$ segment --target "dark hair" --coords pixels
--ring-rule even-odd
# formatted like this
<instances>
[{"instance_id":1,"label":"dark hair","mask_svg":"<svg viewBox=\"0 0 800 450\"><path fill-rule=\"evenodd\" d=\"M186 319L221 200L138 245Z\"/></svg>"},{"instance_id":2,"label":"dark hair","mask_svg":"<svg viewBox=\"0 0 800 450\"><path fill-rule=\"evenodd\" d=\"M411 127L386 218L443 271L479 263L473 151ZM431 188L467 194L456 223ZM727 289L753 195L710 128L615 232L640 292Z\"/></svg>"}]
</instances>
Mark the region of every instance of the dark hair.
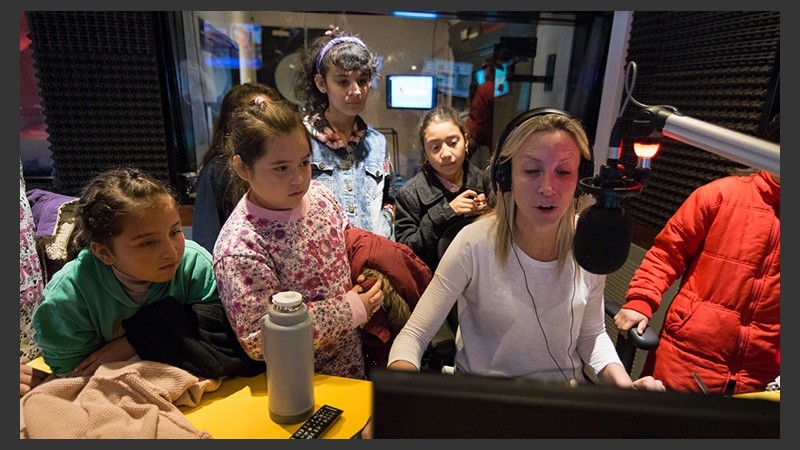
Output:
<instances>
[{"instance_id":1,"label":"dark hair","mask_svg":"<svg viewBox=\"0 0 800 450\"><path fill-rule=\"evenodd\" d=\"M424 140L425 132L432 123L439 123L450 122L457 126L465 141L465 145L469 145L469 136L465 126L464 120L456 109L449 106L441 105L430 110L423 116L418 125L419 149L419 165L421 167L428 163L425 151L425 142Z\"/></svg>"},{"instance_id":2,"label":"dark hair","mask_svg":"<svg viewBox=\"0 0 800 450\"><path fill-rule=\"evenodd\" d=\"M220 113L214 125L210 146L204 155L198 169L201 169L212 160L215 156L228 154L225 143L225 139L229 132L229 125L230 119L235 110L252 102L253 98L257 96L265 96L271 101L278 101L283 99L279 92L274 88L258 82L251 82L235 86L226 93L221 104Z\"/></svg>"},{"instance_id":3,"label":"dark hair","mask_svg":"<svg viewBox=\"0 0 800 450\"><path fill-rule=\"evenodd\" d=\"M325 79L328 70L334 66L347 71L355 71L369 76L370 78L379 77L377 63L377 55L360 42L344 41L329 48L322 57L317 72L317 60L319 53L328 43L337 38L352 38L340 32L337 36L325 35L315 39L301 56L300 63L295 72L294 85L294 92L297 98L301 101L304 112L309 112L328 104L327 94L323 93L318 89L314 80L316 74L319 73Z\"/></svg>"},{"instance_id":4,"label":"dark hair","mask_svg":"<svg viewBox=\"0 0 800 450\"><path fill-rule=\"evenodd\" d=\"M124 218L132 212L152 206L158 198L166 197L177 204L174 190L169 186L157 180L139 169L125 167L106 170L96 175L83 189L78 204L76 228L72 235L72 252L77 253L77 251L88 246L90 242L96 242L109 246L112 239L122 233Z\"/></svg>"},{"instance_id":5,"label":"dark hair","mask_svg":"<svg viewBox=\"0 0 800 450\"><path fill-rule=\"evenodd\" d=\"M310 139L297 109L291 104L285 101L265 102L259 105L251 105L238 109L231 118L229 144L232 156L238 155L246 167L252 167L256 160L260 158L265 151L265 145L269 138L276 136L284 136L296 131L301 132L309 141L310 147ZM232 173L231 180L231 196L235 199L234 203L241 199L248 187L246 182ZM233 170L232 164L228 164L229 170Z\"/></svg>"}]
</instances>

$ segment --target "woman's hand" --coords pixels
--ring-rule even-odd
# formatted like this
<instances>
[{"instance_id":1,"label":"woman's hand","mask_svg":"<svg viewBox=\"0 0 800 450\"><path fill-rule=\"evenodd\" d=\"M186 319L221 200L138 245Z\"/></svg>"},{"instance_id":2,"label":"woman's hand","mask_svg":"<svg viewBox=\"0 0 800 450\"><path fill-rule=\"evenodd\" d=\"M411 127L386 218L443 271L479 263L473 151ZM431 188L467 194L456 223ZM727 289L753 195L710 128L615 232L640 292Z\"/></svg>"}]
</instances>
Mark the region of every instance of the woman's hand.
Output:
<instances>
[{"instance_id":1,"label":"woman's hand","mask_svg":"<svg viewBox=\"0 0 800 450\"><path fill-rule=\"evenodd\" d=\"M661 380L655 379L651 376L642 377L633 381L628 373L620 363L610 363L597 373L597 378L601 383L628 389L635 389L657 391L664 391L666 390Z\"/></svg>"},{"instance_id":2,"label":"woman's hand","mask_svg":"<svg viewBox=\"0 0 800 450\"><path fill-rule=\"evenodd\" d=\"M632 388L640 390L646 390L662 392L666 391L662 381L655 379L651 376L646 376L638 379L632 382Z\"/></svg>"},{"instance_id":3,"label":"woman's hand","mask_svg":"<svg viewBox=\"0 0 800 450\"><path fill-rule=\"evenodd\" d=\"M392 370L413 371L420 371L415 365L408 361L404 360L396 360L388 365L387 368Z\"/></svg>"}]
</instances>

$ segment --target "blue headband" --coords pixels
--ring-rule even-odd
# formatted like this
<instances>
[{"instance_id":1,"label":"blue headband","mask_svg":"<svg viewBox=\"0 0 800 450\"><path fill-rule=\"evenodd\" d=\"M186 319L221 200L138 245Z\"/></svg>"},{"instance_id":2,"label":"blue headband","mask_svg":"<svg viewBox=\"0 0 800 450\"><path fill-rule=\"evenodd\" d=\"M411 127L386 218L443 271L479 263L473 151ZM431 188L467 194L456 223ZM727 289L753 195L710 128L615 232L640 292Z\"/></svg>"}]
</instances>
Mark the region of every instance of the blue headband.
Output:
<instances>
[{"instance_id":1,"label":"blue headband","mask_svg":"<svg viewBox=\"0 0 800 450\"><path fill-rule=\"evenodd\" d=\"M368 50L366 45L359 38L347 36L342 37L338 37L334 38L327 43L320 51L317 56L316 61L316 69L317 73L321 73L321 67L322 61L326 53L334 46L342 43L349 42L357 44L364 48Z\"/></svg>"}]
</instances>

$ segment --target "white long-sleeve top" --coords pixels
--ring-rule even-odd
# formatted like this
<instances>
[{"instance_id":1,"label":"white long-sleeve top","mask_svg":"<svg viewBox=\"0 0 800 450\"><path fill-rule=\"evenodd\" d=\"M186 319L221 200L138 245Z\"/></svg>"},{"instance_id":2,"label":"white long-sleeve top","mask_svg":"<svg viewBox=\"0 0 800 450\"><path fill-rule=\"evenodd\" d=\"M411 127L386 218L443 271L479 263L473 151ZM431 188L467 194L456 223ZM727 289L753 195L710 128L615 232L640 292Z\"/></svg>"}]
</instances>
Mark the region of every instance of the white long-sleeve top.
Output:
<instances>
[{"instance_id":1,"label":"white long-sleeve top","mask_svg":"<svg viewBox=\"0 0 800 450\"><path fill-rule=\"evenodd\" d=\"M610 338L605 331L603 296L606 276L592 274L579 268L579 277L574 277L575 264L567 264L559 274L555 262L543 262L532 259L514 244L504 269L496 263L493 234L494 218L486 218L466 226L455 238L446 251L430 283L415 308L408 322L396 338L389 354L389 364L396 360L406 360L419 367L423 353L454 303L458 302L459 331L456 335L456 370L475 374L561 380L573 379L583 381L582 359L596 374L611 362L621 363Z\"/></svg>"}]
</instances>

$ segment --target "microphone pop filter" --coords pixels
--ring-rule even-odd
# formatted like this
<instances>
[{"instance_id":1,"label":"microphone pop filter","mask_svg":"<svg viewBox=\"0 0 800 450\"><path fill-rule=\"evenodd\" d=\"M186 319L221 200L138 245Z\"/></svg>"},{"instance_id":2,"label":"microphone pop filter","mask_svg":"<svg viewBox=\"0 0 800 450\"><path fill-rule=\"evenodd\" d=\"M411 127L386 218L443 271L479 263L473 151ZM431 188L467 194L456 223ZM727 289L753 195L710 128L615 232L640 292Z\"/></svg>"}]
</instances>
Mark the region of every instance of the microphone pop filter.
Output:
<instances>
[{"instance_id":1,"label":"microphone pop filter","mask_svg":"<svg viewBox=\"0 0 800 450\"><path fill-rule=\"evenodd\" d=\"M623 266L628 256L630 246L632 230L632 219L623 213L622 208L606 208L598 204L594 204L582 212L579 217L573 242L573 252L579 265L589 272L596 274L609 274Z\"/></svg>"}]
</instances>

